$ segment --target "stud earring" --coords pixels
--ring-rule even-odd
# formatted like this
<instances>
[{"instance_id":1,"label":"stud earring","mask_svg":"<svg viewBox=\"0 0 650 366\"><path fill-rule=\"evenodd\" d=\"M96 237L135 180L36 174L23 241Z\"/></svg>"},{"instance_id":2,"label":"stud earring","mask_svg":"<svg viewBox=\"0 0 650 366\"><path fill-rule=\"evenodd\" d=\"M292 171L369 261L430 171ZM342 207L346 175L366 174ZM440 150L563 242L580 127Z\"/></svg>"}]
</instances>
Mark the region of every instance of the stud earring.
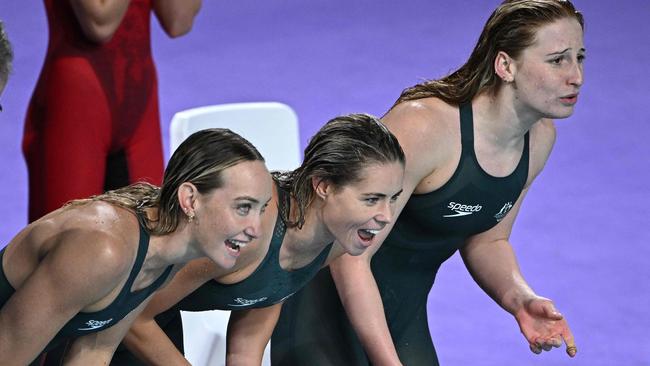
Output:
<instances>
[{"instance_id":1,"label":"stud earring","mask_svg":"<svg viewBox=\"0 0 650 366\"><path fill-rule=\"evenodd\" d=\"M195 218L195 214L188 209L185 209L184 212L187 216L188 221L189 223L193 222L194 218Z\"/></svg>"}]
</instances>

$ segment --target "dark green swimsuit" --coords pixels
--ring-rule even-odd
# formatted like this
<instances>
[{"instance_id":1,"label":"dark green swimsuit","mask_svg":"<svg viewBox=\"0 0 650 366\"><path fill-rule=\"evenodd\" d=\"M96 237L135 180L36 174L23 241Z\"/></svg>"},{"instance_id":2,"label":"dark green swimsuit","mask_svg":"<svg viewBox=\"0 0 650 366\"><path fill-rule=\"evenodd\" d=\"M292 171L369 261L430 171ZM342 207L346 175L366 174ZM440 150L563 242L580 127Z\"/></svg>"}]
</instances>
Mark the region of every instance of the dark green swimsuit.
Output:
<instances>
[{"instance_id":1,"label":"dark green swimsuit","mask_svg":"<svg viewBox=\"0 0 650 366\"><path fill-rule=\"evenodd\" d=\"M144 301L150 295L162 285L170 273L173 266L169 266L159 278L146 288L132 292L131 289L145 259L149 243L149 234L140 225L140 235L137 255L133 267L125 284L120 293L112 303L100 311L88 313L80 312L66 323L48 345L45 350L49 352L66 341L92 333L104 330L116 324ZM15 291L6 278L4 271L0 269L0 308L6 303ZM0 262L4 252L4 248L0 253ZM47 361L51 359L50 354Z\"/></svg>"},{"instance_id":2,"label":"dark green swimsuit","mask_svg":"<svg viewBox=\"0 0 650 366\"><path fill-rule=\"evenodd\" d=\"M293 271L287 271L280 267L279 256L286 229L282 212L288 209L289 201L289 194L278 188L280 207L269 249L264 259L255 271L243 281L228 285L219 283L213 280L209 281L187 296L172 308L158 315L155 319L179 350L183 351L182 327L180 311L236 310L267 307L283 301L291 296L313 278L322 266L329 254L332 244L328 245L313 261L306 266ZM141 364L122 346L114 357L111 365L136 365Z\"/></svg>"},{"instance_id":3,"label":"dark green swimsuit","mask_svg":"<svg viewBox=\"0 0 650 366\"><path fill-rule=\"evenodd\" d=\"M529 159L529 134L525 135L524 149L519 162L513 173L505 177L495 177L488 174L480 167L474 152L472 106L467 104L460 107L462 153L459 164L452 177L440 188L430 193L411 196L391 232L372 260L371 267L381 295L391 335L403 365L437 365L437 359L428 327L426 306L429 293L440 265L461 247L467 238L490 229L504 217L516 202L527 180ZM339 300L329 271L325 268L309 285L286 302L272 339L272 365L343 365L350 366L370 364Z\"/></svg>"}]
</instances>

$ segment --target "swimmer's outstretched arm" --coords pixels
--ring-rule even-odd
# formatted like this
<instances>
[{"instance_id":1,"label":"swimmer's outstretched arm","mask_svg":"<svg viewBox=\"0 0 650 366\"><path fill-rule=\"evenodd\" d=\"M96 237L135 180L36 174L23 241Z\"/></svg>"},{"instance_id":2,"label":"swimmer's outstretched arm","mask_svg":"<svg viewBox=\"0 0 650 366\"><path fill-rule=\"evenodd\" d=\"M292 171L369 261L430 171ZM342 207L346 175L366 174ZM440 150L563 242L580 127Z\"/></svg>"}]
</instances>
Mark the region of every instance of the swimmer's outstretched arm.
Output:
<instances>
[{"instance_id":1,"label":"swimmer's outstretched arm","mask_svg":"<svg viewBox=\"0 0 650 366\"><path fill-rule=\"evenodd\" d=\"M257 366L261 365L265 348L271 337L280 315L282 302L268 307L252 309L232 311L228 325L227 338L227 350L226 365L233 366Z\"/></svg>"}]
</instances>

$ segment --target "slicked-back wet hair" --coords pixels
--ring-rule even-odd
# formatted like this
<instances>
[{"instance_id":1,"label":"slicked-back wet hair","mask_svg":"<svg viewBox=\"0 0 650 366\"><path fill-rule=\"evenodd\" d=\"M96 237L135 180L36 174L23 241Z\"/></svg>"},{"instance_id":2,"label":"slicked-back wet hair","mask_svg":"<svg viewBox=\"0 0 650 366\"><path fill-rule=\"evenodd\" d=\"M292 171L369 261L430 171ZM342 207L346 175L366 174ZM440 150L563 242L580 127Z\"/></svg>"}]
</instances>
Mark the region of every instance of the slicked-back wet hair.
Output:
<instances>
[{"instance_id":1,"label":"slicked-back wet hair","mask_svg":"<svg viewBox=\"0 0 650 366\"><path fill-rule=\"evenodd\" d=\"M220 188L223 184L221 173L228 168L245 161L265 161L260 153L250 142L239 135L227 129L215 128L198 131L183 141L173 154L165 170L162 187L157 187L147 183L138 183L98 195L88 199L72 201L72 205L93 201L104 201L126 208L135 212L141 224L152 234L163 235L175 231L179 224L179 220L185 217L177 197L179 187L186 182L192 183L200 193L206 194L213 190ZM147 217L145 208L158 208L158 218L154 221Z\"/></svg>"},{"instance_id":2,"label":"slicked-back wet hair","mask_svg":"<svg viewBox=\"0 0 650 366\"><path fill-rule=\"evenodd\" d=\"M494 11L487 21L475 47L466 63L454 72L440 79L426 81L404 90L394 105L407 101L431 97L435 97L453 105L458 105L471 101L477 94L488 93L496 94L500 89L503 82L496 74L494 68L494 61L499 51L503 51L514 59L518 58L523 51L535 42L537 30L543 26L564 18L576 19L584 30L584 20L582 14L576 10L573 4L567 0L506 0Z\"/></svg>"},{"instance_id":3,"label":"slicked-back wet hair","mask_svg":"<svg viewBox=\"0 0 650 366\"><path fill-rule=\"evenodd\" d=\"M357 182L361 179L360 173L365 167L375 164L384 164L398 162L405 165L405 156L395 136L375 117L365 114L351 114L331 119L313 136L304 152L304 160L300 167L291 172L274 172L273 176L280 186L289 191L297 203L297 212L293 215L287 212L282 214L289 227L302 227L308 207L315 195L312 183L313 178L319 181L328 181L333 184L335 189Z\"/></svg>"}]
</instances>

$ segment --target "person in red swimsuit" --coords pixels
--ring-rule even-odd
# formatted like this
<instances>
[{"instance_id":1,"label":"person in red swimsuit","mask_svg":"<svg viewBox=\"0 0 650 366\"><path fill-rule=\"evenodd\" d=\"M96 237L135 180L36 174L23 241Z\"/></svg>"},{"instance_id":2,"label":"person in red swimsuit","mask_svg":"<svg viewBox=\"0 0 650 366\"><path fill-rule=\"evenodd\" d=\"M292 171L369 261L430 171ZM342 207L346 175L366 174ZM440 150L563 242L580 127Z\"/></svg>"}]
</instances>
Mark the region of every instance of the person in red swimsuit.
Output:
<instances>
[{"instance_id":1,"label":"person in red swimsuit","mask_svg":"<svg viewBox=\"0 0 650 366\"><path fill-rule=\"evenodd\" d=\"M50 39L44 64L27 112L23 140L23 151L29 171L29 222L33 221L71 200L101 193L107 188L114 188L138 181L145 181L157 185L161 184L163 169L162 145L159 118L156 72L151 52L150 31L150 16L152 9L169 37L179 36L189 32L201 5L201 0L113 0L109 1L89 0L44 0L49 26ZM126 170L125 174L110 168L116 159L123 159Z\"/></svg>"}]
</instances>

